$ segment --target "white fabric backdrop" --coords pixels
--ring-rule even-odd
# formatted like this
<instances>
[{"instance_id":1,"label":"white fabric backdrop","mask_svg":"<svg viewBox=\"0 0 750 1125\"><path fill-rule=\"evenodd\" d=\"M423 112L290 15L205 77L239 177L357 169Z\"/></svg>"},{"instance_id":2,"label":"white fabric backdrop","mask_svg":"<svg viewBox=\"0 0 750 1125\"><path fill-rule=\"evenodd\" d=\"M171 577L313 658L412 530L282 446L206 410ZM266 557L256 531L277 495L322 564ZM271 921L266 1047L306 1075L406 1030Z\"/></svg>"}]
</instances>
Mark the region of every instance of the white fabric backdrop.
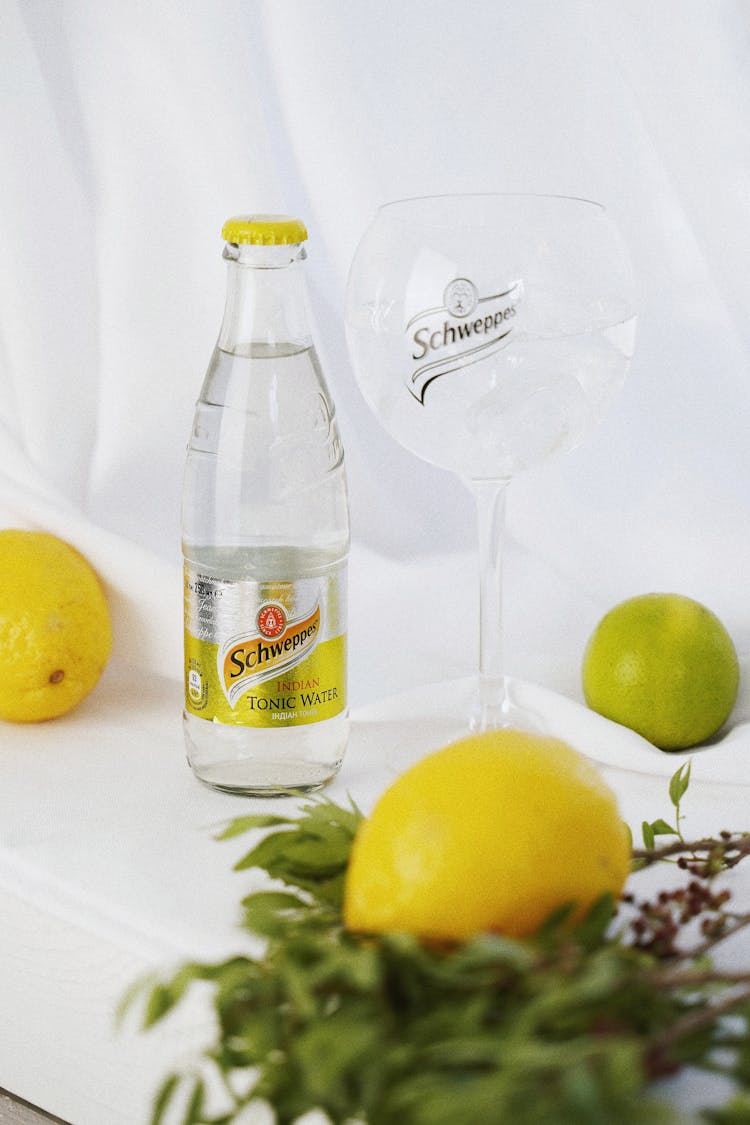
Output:
<instances>
[{"instance_id":1,"label":"white fabric backdrop","mask_svg":"<svg viewBox=\"0 0 750 1125\"><path fill-rule=\"evenodd\" d=\"M342 323L344 281L358 240L376 206L390 198L449 191L528 190L596 197L616 215L633 255L641 289L639 341L628 384L601 427L578 451L515 480L510 489L506 587L507 665L558 730L606 765L631 824L665 813L665 779L678 763L556 694L580 701L579 667L586 638L603 612L625 596L662 588L698 597L722 617L741 654L744 688L728 735L693 759L692 817L698 832L744 827L750 778L750 400L750 0L375 0L0 0L0 526L37 525L66 537L88 555L105 580L116 623L112 665L97 691L65 721L0 731L0 982L5 1014L0 1084L80 1125L146 1120L151 1090L172 1058L169 1037L125 1043L111 1031L111 1010L143 961L236 947L235 887L210 826L236 813L236 799L198 787L182 761L180 719L182 623L179 524L181 478L193 407L221 319L225 281L220 228L227 215L242 211L290 211L306 219L310 233L308 272L319 350L337 403L348 460L354 540L350 584L350 696L358 708L350 751L332 793L366 798L433 740L451 701L439 690L416 690L396 704L378 704L388 693L472 673L476 660L475 522L469 496L455 479L399 450L370 416L351 376Z\"/></svg>"},{"instance_id":2,"label":"white fabric backdrop","mask_svg":"<svg viewBox=\"0 0 750 1125\"><path fill-rule=\"evenodd\" d=\"M750 463L748 380L750 335L750 5L742 0L495 0L458 6L448 0L217 0L135 2L84 0L0 0L0 524L43 526L66 536L88 554L108 583L116 619L117 658L180 676L179 493L192 409L220 321L225 283L219 232L224 217L239 211L284 210L301 215L310 225L309 272L318 344L338 407L348 460L355 548L352 578L352 698L360 702L475 664L474 512L460 483L398 449L371 418L352 379L342 328L343 288L356 243L377 204L393 197L458 190L538 190L596 197L613 211L631 248L641 286L639 342L628 385L601 428L579 451L514 481L509 502L508 657L509 670L576 694L582 645L601 612L623 596L654 589L678 590L704 600L724 619L744 659L749 647ZM393 619L409 613L413 640L401 656L387 651Z\"/></svg>"}]
</instances>

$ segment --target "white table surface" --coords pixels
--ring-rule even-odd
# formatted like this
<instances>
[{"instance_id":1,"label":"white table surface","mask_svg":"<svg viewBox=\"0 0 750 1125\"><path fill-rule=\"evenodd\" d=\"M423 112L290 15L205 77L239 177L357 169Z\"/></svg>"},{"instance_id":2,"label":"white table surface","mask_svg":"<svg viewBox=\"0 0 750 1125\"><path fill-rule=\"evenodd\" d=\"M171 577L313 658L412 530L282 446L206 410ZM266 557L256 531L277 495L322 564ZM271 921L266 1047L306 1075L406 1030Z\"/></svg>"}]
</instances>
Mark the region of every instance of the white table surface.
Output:
<instances>
[{"instance_id":1,"label":"white table surface","mask_svg":"<svg viewBox=\"0 0 750 1125\"><path fill-rule=\"evenodd\" d=\"M187 1057L211 1035L211 1017L205 994L198 993L154 1031L144 1035L131 1025L115 1027L114 1011L125 990L146 971L168 970L185 958L212 959L249 949L249 937L238 930L239 902L253 874L231 872L233 861L249 846L247 838L218 843L213 836L224 821L253 807L288 806L288 801L249 801L214 792L196 783L185 763L180 718L180 687L173 681L148 679L134 670L111 666L93 698L67 719L31 727L4 726L0 736L0 900L3 906L0 933L0 1086L76 1125L139 1125L146 1122L153 1090L175 1062ZM342 802L349 791L366 809L380 790L415 757L449 739L454 729L447 717L448 699L462 707L468 702L468 684L462 680L451 693L427 687L355 711L346 764L328 792ZM619 797L623 814L632 823L668 813L667 776L680 762L671 757L639 758L630 734L551 694L520 685L520 696L553 713L559 732L595 754L606 731L608 755L635 755L640 771L601 766ZM686 803L688 831L699 833L746 826L748 787L700 780L700 761ZM702 1079L677 1085L674 1096L690 1100L711 1094ZM750 898L750 873L737 872L734 884L739 899ZM750 949L734 948L734 958L750 957Z\"/></svg>"}]
</instances>

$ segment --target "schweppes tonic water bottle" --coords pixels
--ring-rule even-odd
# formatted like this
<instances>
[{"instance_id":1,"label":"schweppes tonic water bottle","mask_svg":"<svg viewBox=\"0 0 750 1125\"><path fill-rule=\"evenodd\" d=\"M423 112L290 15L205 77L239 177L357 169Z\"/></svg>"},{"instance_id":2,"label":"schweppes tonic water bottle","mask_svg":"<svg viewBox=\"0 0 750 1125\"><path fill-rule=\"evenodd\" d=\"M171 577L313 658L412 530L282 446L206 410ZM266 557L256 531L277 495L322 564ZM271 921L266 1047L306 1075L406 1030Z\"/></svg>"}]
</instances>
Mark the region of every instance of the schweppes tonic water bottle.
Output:
<instances>
[{"instance_id":1,"label":"schweppes tonic water bottle","mask_svg":"<svg viewBox=\"0 0 750 1125\"><path fill-rule=\"evenodd\" d=\"M343 453L332 400L310 337L303 265L307 233L301 221L276 215L243 215L228 220L223 229L228 275L226 305L220 333L197 404L187 458L183 504L185 640L185 732L188 760L197 778L216 789L250 795L272 795L317 789L330 780L340 767L348 736L346 685L346 568L349 545L349 517Z\"/></svg>"}]
</instances>

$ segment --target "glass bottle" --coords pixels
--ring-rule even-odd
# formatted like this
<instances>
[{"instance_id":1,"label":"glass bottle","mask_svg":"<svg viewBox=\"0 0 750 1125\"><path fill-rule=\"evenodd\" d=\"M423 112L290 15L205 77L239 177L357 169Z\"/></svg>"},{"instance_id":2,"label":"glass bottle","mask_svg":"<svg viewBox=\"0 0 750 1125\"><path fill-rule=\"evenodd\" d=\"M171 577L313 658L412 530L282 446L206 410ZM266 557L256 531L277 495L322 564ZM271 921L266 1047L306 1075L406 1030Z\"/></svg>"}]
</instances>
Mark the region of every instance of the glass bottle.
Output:
<instances>
[{"instance_id":1,"label":"glass bottle","mask_svg":"<svg viewBox=\"0 0 750 1125\"><path fill-rule=\"evenodd\" d=\"M185 472L182 517L185 603L185 695L184 728L188 761L196 777L213 788L248 795L269 796L321 788L336 774L343 758L349 731L346 691L346 571L349 542L349 520L344 458L332 401L309 333L303 265L307 233L301 221L281 216L254 215L231 218L222 228L229 281L223 322L196 407Z\"/></svg>"}]
</instances>

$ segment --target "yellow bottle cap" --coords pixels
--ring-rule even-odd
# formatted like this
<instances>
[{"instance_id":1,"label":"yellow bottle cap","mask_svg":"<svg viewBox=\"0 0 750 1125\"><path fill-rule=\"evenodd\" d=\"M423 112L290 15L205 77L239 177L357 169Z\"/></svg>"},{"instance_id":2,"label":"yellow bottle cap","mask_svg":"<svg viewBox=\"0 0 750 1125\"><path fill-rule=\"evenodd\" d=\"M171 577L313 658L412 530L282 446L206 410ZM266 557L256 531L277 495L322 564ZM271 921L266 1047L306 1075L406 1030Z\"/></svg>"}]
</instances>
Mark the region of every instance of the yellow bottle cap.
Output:
<instances>
[{"instance_id":1,"label":"yellow bottle cap","mask_svg":"<svg viewBox=\"0 0 750 1125\"><path fill-rule=\"evenodd\" d=\"M227 220L222 229L222 238L227 242L235 244L268 245L278 245L299 244L307 240L307 231L303 222L298 219L282 215L256 214L258 215L238 215Z\"/></svg>"}]
</instances>

